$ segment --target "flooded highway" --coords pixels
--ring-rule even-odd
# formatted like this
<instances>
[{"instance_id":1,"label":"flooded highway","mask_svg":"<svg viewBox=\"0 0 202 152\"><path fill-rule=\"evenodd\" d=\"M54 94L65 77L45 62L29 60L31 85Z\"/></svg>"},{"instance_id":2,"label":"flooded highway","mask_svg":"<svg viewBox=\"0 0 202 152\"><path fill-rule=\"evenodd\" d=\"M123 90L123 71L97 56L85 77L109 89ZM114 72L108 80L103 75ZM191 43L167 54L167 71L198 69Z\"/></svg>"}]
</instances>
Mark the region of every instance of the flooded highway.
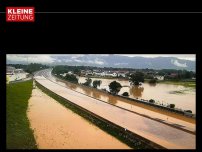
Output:
<instances>
[{"instance_id":1,"label":"flooded highway","mask_svg":"<svg viewBox=\"0 0 202 152\"><path fill-rule=\"evenodd\" d=\"M34 135L39 149L131 149L129 147L112 136L103 131L99 128L94 125L70 110L64 107L56 101L41 91L41 90L37 88L32 90L32 96L29 100L28 116L31 126L34 131Z\"/></svg>"},{"instance_id":2,"label":"flooded highway","mask_svg":"<svg viewBox=\"0 0 202 152\"><path fill-rule=\"evenodd\" d=\"M161 110L157 108L145 105L140 103L129 101L129 100L114 96L98 91L100 90L84 87L86 86L81 86L73 84L63 80L61 80L57 78L52 76L50 71L48 71L45 73L42 74L47 78L54 82L55 82L63 86L79 92L92 97L117 106L124 108L128 110L133 111L138 113L167 123L167 124L171 124L176 126L190 131L195 132L196 129L195 124L195 119L190 118L182 116L183 115L176 114L172 112L169 112L165 110Z\"/></svg>"},{"instance_id":3,"label":"flooded highway","mask_svg":"<svg viewBox=\"0 0 202 152\"><path fill-rule=\"evenodd\" d=\"M195 149L195 135L186 132L169 126L159 122L139 115L125 110L114 106L109 104L74 91L64 86L64 83L59 84L44 77L48 75L51 77L50 70L43 70L45 71L38 72L35 76L36 81L38 82L52 91L74 103L79 105L88 110L102 117L139 135L146 138L167 148L172 149ZM115 102L114 100L110 102ZM54 79L53 77L50 79Z\"/></svg>"}]
</instances>

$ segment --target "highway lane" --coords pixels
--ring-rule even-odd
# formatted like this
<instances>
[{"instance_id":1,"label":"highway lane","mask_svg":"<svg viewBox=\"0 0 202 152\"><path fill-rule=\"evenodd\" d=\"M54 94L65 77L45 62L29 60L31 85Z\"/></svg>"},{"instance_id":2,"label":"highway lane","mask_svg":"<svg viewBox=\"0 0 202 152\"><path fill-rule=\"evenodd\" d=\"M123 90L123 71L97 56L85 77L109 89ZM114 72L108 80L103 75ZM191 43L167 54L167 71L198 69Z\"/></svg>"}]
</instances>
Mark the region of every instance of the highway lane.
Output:
<instances>
[{"instance_id":1,"label":"highway lane","mask_svg":"<svg viewBox=\"0 0 202 152\"><path fill-rule=\"evenodd\" d=\"M88 110L104 118L137 134L169 149L195 149L195 135L188 133L161 123L150 119L125 110L106 103L90 97L80 93L74 91L63 86L57 84L49 80L44 77L51 70L44 70L36 73L35 78L38 82L52 91L72 102L79 105Z\"/></svg>"},{"instance_id":2,"label":"highway lane","mask_svg":"<svg viewBox=\"0 0 202 152\"><path fill-rule=\"evenodd\" d=\"M187 121L176 118L175 119L175 114L177 117L177 114L172 113L164 111L163 112L157 108L153 108L153 110L146 108L151 108L146 105L142 104L137 104L139 103L129 101L129 100L118 97L113 96L105 93L99 92L98 90L92 91L95 89L91 89L83 86L75 85L72 84L63 80L61 80L57 78L51 74L51 70L50 70L47 72L43 73L44 76L52 81L68 88L72 90L77 91L84 94L111 104L116 106L121 107L128 110L145 116L156 120L161 122L172 126L192 133L195 134L196 127L195 123L187 122ZM174 116L174 117L172 116L173 114ZM171 113L171 117L170 115Z\"/></svg>"}]
</instances>

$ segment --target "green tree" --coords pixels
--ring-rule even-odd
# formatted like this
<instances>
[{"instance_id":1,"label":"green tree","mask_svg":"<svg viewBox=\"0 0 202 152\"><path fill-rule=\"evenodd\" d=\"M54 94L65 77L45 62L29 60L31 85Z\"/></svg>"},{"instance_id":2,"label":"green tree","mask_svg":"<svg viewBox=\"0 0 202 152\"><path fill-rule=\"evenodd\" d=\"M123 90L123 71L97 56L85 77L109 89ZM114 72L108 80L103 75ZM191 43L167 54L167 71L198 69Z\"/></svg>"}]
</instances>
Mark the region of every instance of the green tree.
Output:
<instances>
[{"instance_id":1,"label":"green tree","mask_svg":"<svg viewBox=\"0 0 202 152\"><path fill-rule=\"evenodd\" d=\"M149 79L149 83L153 84L157 82L157 80L158 79L154 78L150 80Z\"/></svg>"},{"instance_id":2,"label":"green tree","mask_svg":"<svg viewBox=\"0 0 202 152\"><path fill-rule=\"evenodd\" d=\"M175 108L175 104L170 104L170 108Z\"/></svg>"},{"instance_id":3,"label":"green tree","mask_svg":"<svg viewBox=\"0 0 202 152\"><path fill-rule=\"evenodd\" d=\"M75 75L71 75L67 74L65 77L66 80L71 82L74 83L78 83L78 80L76 76Z\"/></svg>"},{"instance_id":4,"label":"green tree","mask_svg":"<svg viewBox=\"0 0 202 152\"><path fill-rule=\"evenodd\" d=\"M83 85L88 86L90 86L92 82L92 80L93 79L87 78L85 83L83 83Z\"/></svg>"},{"instance_id":5,"label":"green tree","mask_svg":"<svg viewBox=\"0 0 202 152\"><path fill-rule=\"evenodd\" d=\"M155 103L155 100L151 99L148 101L151 103Z\"/></svg>"},{"instance_id":6,"label":"green tree","mask_svg":"<svg viewBox=\"0 0 202 152\"><path fill-rule=\"evenodd\" d=\"M185 112L192 113L192 111L190 110L185 110Z\"/></svg>"},{"instance_id":7,"label":"green tree","mask_svg":"<svg viewBox=\"0 0 202 152\"><path fill-rule=\"evenodd\" d=\"M136 72L136 73L131 75L129 81L130 82L134 85L140 85L140 82L144 82L144 74L141 72Z\"/></svg>"},{"instance_id":8,"label":"green tree","mask_svg":"<svg viewBox=\"0 0 202 152\"><path fill-rule=\"evenodd\" d=\"M128 92L125 92L121 95L125 96L129 96Z\"/></svg>"},{"instance_id":9,"label":"green tree","mask_svg":"<svg viewBox=\"0 0 202 152\"><path fill-rule=\"evenodd\" d=\"M115 81L111 82L109 85L109 89L112 94L118 94L118 93L121 89L122 88L121 84Z\"/></svg>"},{"instance_id":10,"label":"green tree","mask_svg":"<svg viewBox=\"0 0 202 152\"><path fill-rule=\"evenodd\" d=\"M81 70L79 69L74 69L73 73L74 71L74 75L75 74L79 76L81 75Z\"/></svg>"},{"instance_id":11,"label":"green tree","mask_svg":"<svg viewBox=\"0 0 202 152\"><path fill-rule=\"evenodd\" d=\"M102 82L101 80L94 80L93 83L93 87L96 88L98 87L96 86L100 86Z\"/></svg>"}]
</instances>

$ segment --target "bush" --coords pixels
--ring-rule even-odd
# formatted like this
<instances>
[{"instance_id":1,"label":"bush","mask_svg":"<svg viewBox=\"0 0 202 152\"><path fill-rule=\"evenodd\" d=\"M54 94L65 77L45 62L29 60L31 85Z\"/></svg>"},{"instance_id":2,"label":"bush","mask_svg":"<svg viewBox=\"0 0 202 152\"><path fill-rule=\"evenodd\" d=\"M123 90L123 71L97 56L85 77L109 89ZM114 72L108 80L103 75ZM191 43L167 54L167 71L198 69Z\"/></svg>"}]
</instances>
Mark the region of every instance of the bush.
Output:
<instances>
[{"instance_id":1,"label":"bush","mask_svg":"<svg viewBox=\"0 0 202 152\"><path fill-rule=\"evenodd\" d=\"M134 85L140 85L142 81L143 84L144 80L144 74L141 72L136 72L136 73L131 75L129 81L130 82Z\"/></svg>"},{"instance_id":2,"label":"bush","mask_svg":"<svg viewBox=\"0 0 202 152\"><path fill-rule=\"evenodd\" d=\"M148 101L151 103L155 103L155 100L151 99Z\"/></svg>"},{"instance_id":3,"label":"bush","mask_svg":"<svg viewBox=\"0 0 202 152\"><path fill-rule=\"evenodd\" d=\"M118 93L121 89L122 87L120 83L115 81L114 81L110 83L109 86L110 93L114 94L118 94Z\"/></svg>"},{"instance_id":4,"label":"bush","mask_svg":"<svg viewBox=\"0 0 202 152\"><path fill-rule=\"evenodd\" d=\"M94 80L93 83L93 87L96 88L98 87L96 86L100 86L102 81L100 80Z\"/></svg>"},{"instance_id":5,"label":"bush","mask_svg":"<svg viewBox=\"0 0 202 152\"><path fill-rule=\"evenodd\" d=\"M83 83L83 85L88 86L90 87L92 82L92 79L88 78L87 78L85 83Z\"/></svg>"},{"instance_id":6,"label":"bush","mask_svg":"<svg viewBox=\"0 0 202 152\"><path fill-rule=\"evenodd\" d=\"M185 112L192 113L192 111L190 110L185 110Z\"/></svg>"},{"instance_id":7,"label":"bush","mask_svg":"<svg viewBox=\"0 0 202 152\"><path fill-rule=\"evenodd\" d=\"M125 96L129 96L128 92L125 92L121 95Z\"/></svg>"},{"instance_id":8,"label":"bush","mask_svg":"<svg viewBox=\"0 0 202 152\"><path fill-rule=\"evenodd\" d=\"M153 83L152 84L157 82L157 80L156 79L153 79L149 80L149 83Z\"/></svg>"},{"instance_id":9,"label":"bush","mask_svg":"<svg viewBox=\"0 0 202 152\"><path fill-rule=\"evenodd\" d=\"M73 83L78 83L78 80L75 75L70 75L68 73L65 77L65 80L69 81Z\"/></svg>"},{"instance_id":10,"label":"bush","mask_svg":"<svg viewBox=\"0 0 202 152\"><path fill-rule=\"evenodd\" d=\"M175 104L170 104L170 108L175 108Z\"/></svg>"}]
</instances>

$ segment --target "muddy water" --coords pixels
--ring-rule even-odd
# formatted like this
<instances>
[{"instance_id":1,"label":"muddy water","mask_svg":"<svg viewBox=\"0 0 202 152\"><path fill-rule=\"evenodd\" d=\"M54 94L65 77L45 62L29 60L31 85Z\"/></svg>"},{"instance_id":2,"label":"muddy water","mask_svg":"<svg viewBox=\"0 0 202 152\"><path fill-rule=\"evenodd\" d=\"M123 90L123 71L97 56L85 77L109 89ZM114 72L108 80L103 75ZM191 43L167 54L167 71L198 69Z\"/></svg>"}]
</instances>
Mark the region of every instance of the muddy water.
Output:
<instances>
[{"instance_id":1,"label":"muddy water","mask_svg":"<svg viewBox=\"0 0 202 152\"><path fill-rule=\"evenodd\" d=\"M32 96L29 101L29 108L28 117L30 121L31 126L34 130L34 133L39 150L40 149L129 149L129 147L119 141L115 138L101 130L84 119L61 105L56 101L45 94L38 89L33 89Z\"/></svg>"},{"instance_id":2,"label":"muddy water","mask_svg":"<svg viewBox=\"0 0 202 152\"><path fill-rule=\"evenodd\" d=\"M195 120L190 118L186 117L173 113L162 110L157 109L157 108L134 102L121 98L117 97L104 93L101 92L95 89L88 88L70 83L66 81L55 78L57 77L52 77L49 72L49 74L48 78L57 83L63 86L67 87L71 89L85 94L92 97L96 98L114 105L119 106L132 111L155 118L161 119L169 123L176 123L180 124L186 128L187 129L193 131L195 131Z\"/></svg>"},{"instance_id":3,"label":"muddy water","mask_svg":"<svg viewBox=\"0 0 202 152\"><path fill-rule=\"evenodd\" d=\"M130 84L129 82L125 80L115 79L106 79L92 78L93 82L95 80L101 80L102 82L101 86L99 87L98 88L98 89L102 89L104 88L108 90L109 92L109 88L108 86L112 81L116 81L120 83L121 83L122 86L127 86L129 87L124 87L120 90L119 94L120 96L123 92L127 92L131 95L128 97L133 98L145 99L146 100L153 99L160 103L167 104L171 104L171 103L175 104L176 108L180 108L184 110L192 110L193 113L197 112L196 111L196 96L195 89L178 85L166 84L162 84L150 85L149 83L145 83L141 86L140 87L130 86ZM84 77L80 77L79 79L79 83L84 83L86 78ZM181 91L184 93L179 94L171 93L174 91Z\"/></svg>"},{"instance_id":4,"label":"muddy water","mask_svg":"<svg viewBox=\"0 0 202 152\"><path fill-rule=\"evenodd\" d=\"M87 96L71 90L66 87L59 85L54 82L48 80L42 79L39 77L35 79L44 86L48 88L52 91L72 102L106 119L127 129L148 139L160 144L161 145L171 149L183 148L187 149L194 149L195 147L195 135L191 134L175 128L168 126L157 121L152 120L138 115L133 113L116 107L106 103Z\"/></svg>"}]
</instances>

